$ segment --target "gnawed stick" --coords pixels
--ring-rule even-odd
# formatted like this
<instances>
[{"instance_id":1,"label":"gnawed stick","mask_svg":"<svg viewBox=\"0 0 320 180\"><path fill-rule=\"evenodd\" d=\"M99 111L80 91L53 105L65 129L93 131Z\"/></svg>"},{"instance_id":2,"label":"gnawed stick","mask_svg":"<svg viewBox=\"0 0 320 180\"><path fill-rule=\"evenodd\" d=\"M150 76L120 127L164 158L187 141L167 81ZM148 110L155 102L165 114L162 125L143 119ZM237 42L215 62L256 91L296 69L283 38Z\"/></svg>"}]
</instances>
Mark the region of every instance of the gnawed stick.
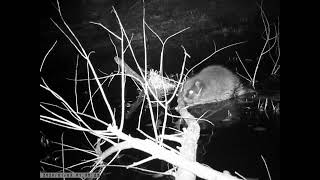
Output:
<instances>
[{"instance_id":1,"label":"gnawed stick","mask_svg":"<svg viewBox=\"0 0 320 180\"><path fill-rule=\"evenodd\" d=\"M140 91L139 95L134 103L133 102L128 112L126 113L125 118L125 119L129 119L133 113L139 106L141 104L144 97L144 91ZM129 75L133 76L138 79L142 82L144 82L144 79L139 75L128 65L124 62L124 70L125 74L129 74ZM119 57L115 56L114 59L114 60L121 68L121 59ZM143 85L138 81L135 82L138 82L142 87ZM136 80L133 78L131 79L135 81Z\"/></svg>"},{"instance_id":2,"label":"gnawed stick","mask_svg":"<svg viewBox=\"0 0 320 180\"><path fill-rule=\"evenodd\" d=\"M124 62L124 70L125 74L128 74L133 76L140 80L142 82L144 82L144 79L139 75L128 65ZM121 59L119 57L115 56L114 59L114 60L121 68ZM141 84L140 84L141 86L143 85Z\"/></svg>"}]
</instances>

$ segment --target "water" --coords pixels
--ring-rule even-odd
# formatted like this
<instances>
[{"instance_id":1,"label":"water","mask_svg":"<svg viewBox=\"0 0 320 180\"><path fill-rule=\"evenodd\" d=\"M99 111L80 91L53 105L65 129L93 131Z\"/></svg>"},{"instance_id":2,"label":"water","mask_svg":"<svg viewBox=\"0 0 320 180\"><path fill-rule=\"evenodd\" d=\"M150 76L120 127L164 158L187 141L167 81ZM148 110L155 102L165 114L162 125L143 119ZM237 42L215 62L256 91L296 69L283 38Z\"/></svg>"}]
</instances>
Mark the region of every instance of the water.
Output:
<instances>
[{"instance_id":1,"label":"water","mask_svg":"<svg viewBox=\"0 0 320 180\"><path fill-rule=\"evenodd\" d=\"M218 127L207 127L202 130L202 136L200 140L198 160L218 170L228 170L232 172L236 171L246 177L264 179L268 179L267 172L261 156L262 156L266 159L269 170L273 179L280 179L280 169L280 115L269 109L268 111L259 111L257 108L248 110L246 105L239 105L238 110L238 117L224 124L223 123ZM216 120L220 118L217 116Z\"/></svg>"}]
</instances>

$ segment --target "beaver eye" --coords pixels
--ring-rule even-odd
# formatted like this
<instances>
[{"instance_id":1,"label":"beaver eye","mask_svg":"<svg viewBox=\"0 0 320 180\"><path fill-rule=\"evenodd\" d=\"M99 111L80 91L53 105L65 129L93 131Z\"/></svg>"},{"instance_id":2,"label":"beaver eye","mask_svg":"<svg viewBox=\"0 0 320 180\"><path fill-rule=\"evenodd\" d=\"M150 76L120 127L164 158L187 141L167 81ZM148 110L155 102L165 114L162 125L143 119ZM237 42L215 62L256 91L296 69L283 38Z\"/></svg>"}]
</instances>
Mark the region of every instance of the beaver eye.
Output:
<instances>
[{"instance_id":1,"label":"beaver eye","mask_svg":"<svg viewBox=\"0 0 320 180\"><path fill-rule=\"evenodd\" d=\"M191 95L195 92L193 90L189 90L188 93L190 95Z\"/></svg>"}]
</instances>

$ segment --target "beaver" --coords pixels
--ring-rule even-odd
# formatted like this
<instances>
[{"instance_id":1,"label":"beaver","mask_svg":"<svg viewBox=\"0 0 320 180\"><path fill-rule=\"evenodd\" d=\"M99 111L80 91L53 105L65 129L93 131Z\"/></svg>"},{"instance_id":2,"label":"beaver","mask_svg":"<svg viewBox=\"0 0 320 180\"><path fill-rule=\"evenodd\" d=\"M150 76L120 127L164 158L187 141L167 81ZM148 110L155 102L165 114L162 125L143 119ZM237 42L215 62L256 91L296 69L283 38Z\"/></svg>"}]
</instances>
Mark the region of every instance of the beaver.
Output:
<instances>
[{"instance_id":1,"label":"beaver","mask_svg":"<svg viewBox=\"0 0 320 180\"><path fill-rule=\"evenodd\" d=\"M222 66L218 65L212 65L205 68L198 73L194 76L186 80L181 91L180 92L178 98L178 104L185 106L193 106L199 104L203 104L222 101L238 96L242 95L248 92L248 89L244 87L237 76L233 72L226 68Z\"/></svg>"}]
</instances>

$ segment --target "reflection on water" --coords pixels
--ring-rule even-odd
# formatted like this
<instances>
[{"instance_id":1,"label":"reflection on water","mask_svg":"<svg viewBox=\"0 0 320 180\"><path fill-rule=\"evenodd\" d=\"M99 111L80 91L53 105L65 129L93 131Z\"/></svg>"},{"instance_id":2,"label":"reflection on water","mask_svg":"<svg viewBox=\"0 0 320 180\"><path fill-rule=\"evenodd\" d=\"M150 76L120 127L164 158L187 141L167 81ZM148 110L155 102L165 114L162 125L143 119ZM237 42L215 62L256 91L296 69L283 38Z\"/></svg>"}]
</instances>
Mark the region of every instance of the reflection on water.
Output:
<instances>
[{"instance_id":1,"label":"reflection on water","mask_svg":"<svg viewBox=\"0 0 320 180\"><path fill-rule=\"evenodd\" d=\"M214 124L214 126L208 123L202 123L201 128L201 136L199 142L197 160L210 166L218 170L228 170L232 172L236 171L248 177L263 179L268 179L267 172L261 157L262 156L266 159L268 167L271 172L273 179L279 179L280 167L280 111L274 107L279 106L280 101L267 100L257 96L253 96L229 100L225 102L217 103L204 106L189 109L193 115L200 115L203 111L211 112L204 116ZM267 101L272 102L266 105Z\"/></svg>"}]
</instances>

